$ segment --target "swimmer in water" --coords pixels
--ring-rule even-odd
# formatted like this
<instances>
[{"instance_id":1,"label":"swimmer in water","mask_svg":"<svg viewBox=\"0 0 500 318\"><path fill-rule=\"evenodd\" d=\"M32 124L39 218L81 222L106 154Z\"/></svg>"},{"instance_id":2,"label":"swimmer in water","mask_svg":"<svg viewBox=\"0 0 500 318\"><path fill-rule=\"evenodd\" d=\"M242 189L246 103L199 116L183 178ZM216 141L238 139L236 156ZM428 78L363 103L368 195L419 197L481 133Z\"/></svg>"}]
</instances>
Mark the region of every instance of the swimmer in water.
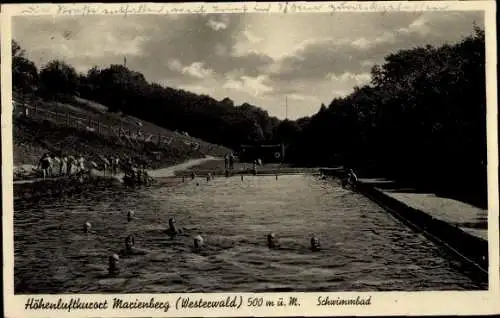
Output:
<instances>
[{"instance_id":1,"label":"swimmer in water","mask_svg":"<svg viewBox=\"0 0 500 318\"><path fill-rule=\"evenodd\" d=\"M126 237L125 242L125 249L120 252L120 255L124 256L129 255L142 255L146 254L146 252L139 249L135 248L135 239L133 235L130 235Z\"/></svg>"},{"instance_id":2,"label":"swimmer in water","mask_svg":"<svg viewBox=\"0 0 500 318\"><path fill-rule=\"evenodd\" d=\"M182 232L182 231L176 228L176 221L173 217L169 219L169 227L167 231L168 234L172 236L183 233Z\"/></svg>"},{"instance_id":3,"label":"swimmer in water","mask_svg":"<svg viewBox=\"0 0 500 318\"><path fill-rule=\"evenodd\" d=\"M83 228L85 233L87 234L91 233L91 226L92 228L90 221L89 223L88 221L84 223L84 227Z\"/></svg>"},{"instance_id":4,"label":"swimmer in water","mask_svg":"<svg viewBox=\"0 0 500 318\"><path fill-rule=\"evenodd\" d=\"M130 210L128 213L127 218L129 223L130 222L133 220L135 213L133 210Z\"/></svg>"},{"instance_id":5,"label":"swimmer in water","mask_svg":"<svg viewBox=\"0 0 500 318\"><path fill-rule=\"evenodd\" d=\"M119 273L118 262L119 264L119 257L117 254L113 254L109 256L108 261L108 273L111 275L115 275Z\"/></svg>"},{"instance_id":6,"label":"swimmer in water","mask_svg":"<svg viewBox=\"0 0 500 318\"><path fill-rule=\"evenodd\" d=\"M202 249L204 242L204 241L201 235L198 235L194 237L193 245L195 250L196 251L200 251Z\"/></svg>"},{"instance_id":7,"label":"swimmer in water","mask_svg":"<svg viewBox=\"0 0 500 318\"><path fill-rule=\"evenodd\" d=\"M277 248L278 247L277 240L275 234L276 233L269 233L267 236L267 246L271 249Z\"/></svg>"},{"instance_id":8,"label":"swimmer in water","mask_svg":"<svg viewBox=\"0 0 500 318\"><path fill-rule=\"evenodd\" d=\"M199 186L200 185L198 181L196 184L196 186Z\"/></svg>"},{"instance_id":9,"label":"swimmer in water","mask_svg":"<svg viewBox=\"0 0 500 318\"><path fill-rule=\"evenodd\" d=\"M135 239L133 235L130 235L126 237L125 242L126 251L129 252L131 252L132 251L134 246L135 246Z\"/></svg>"},{"instance_id":10,"label":"swimmer in water","mask_svg":"<svg viewBox=\"0 0 500 318\"><path fill-rule=\"evenodd\" d=\"M311 250L314 251L319 251L320 249L320 242L318 237L313 234L310 240Z\"/></svg>"}]
</instances>

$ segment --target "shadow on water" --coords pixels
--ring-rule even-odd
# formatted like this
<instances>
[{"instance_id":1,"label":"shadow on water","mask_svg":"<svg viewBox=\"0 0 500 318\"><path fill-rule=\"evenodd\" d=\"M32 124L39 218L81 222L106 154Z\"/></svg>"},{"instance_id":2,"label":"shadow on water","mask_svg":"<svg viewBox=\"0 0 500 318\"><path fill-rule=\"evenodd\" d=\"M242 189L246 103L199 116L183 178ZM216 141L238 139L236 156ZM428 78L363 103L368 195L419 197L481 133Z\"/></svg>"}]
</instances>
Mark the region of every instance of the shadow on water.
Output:
<instances>
[{"instance_id":1,"label":"shadow on water","mask_svg":"<svg viewBox=\"0 0 500 318\"><path fill-rule=\"evenodd\" d=\"M279 178L246 176L243 183L239 177L213 179L209 182L162 179L155 186L133 190L121 186L82 193L68 197L42 199L35 204L20 201L16 203L14 217L15 293L151 293L244 291L248 292L281 291L461 290L486 289L488 281L469 275L467 269L421 235L410 230L363 196L343 189L334 181L321 180L313 176L287 175ZM123 255L119 259L120 273L114 277L107 274L108 257L113 253L119 254L125 247L125 238L132 234L135 238L135 249L140 253ZM166 234L169 217L174 217L184 233L172 237ZM266 245L266 234L275 232L280 248L270 250ZM310 251L309 242L312 233L321 239L321 251ZM194 250L193 238L197 235L203 236L204 244L201 250ZM92 226L90 234L83 234L83 224L88 221ZM129 210L135 211L134 219L129 222L127 216Z\"/></svg>"}]
</instances>

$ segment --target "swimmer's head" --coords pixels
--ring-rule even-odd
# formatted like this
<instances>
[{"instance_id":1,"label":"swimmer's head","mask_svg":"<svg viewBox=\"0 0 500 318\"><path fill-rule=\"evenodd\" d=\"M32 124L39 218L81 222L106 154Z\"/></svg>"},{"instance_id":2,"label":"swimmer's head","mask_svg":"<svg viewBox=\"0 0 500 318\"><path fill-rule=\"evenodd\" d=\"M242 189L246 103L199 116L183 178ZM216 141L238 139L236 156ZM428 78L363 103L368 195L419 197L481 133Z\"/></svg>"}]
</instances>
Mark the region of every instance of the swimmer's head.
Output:
<instances>
[{"instance_id":1,"label":"swimmer's head","mask_svg":"<svg viewBox=\"0 0 500 318\"><path fill-rule=\"evenodd\" d=\"M91 228L91 223L87 221L87 222L84 223L84 231L85 233L89 233Z\"/></svg>"},{"instance_id":2,"label":"swimmer's head","mask_svg":"<svg viewBox=\"0 0 500 318\"><path fill-rule=\"evenodd\" d=\"M128 212L128 216L127 216L129 221L134 217L135 213L133 210L131 210Z\"/></svg>"},{"instance_id":3,"label":"swimmer's head","mask_svg":"<svg viewBox=\"0 0 500 318\"><path fill-rule=\"evenodd\" d=\"M275 233L269 233L267 236L267 244L269 248L272 248L276 247L276 237Z\"/></svg>"},{"instance_id":4,"label":"swimmer's head","mask_svg":"<svg viewBox=\"0 0 500 318\"><path fill-rule=\"evenodd\" d=\"M135 244L135 240L133 235L130 235L126 237L125 242L126 248L127 250L131 250Z\"/></svg>"},{"instance_id":5,"label":"swimmer's head","mask_svg":"<svg viewBox=\"0 0 500 318\"><path fill-rule=\"evenodd\" d=\"M313 234L310 240L311 249L314 250L318 250L320 247L320 242L319 238L315 235Z\"/></svg>"},{"instance_id":6,"label":"swimmer's head","mask_svg":"<svg viewBox=\"0 0 500 318\"><path fill-rule=\"evenodd\" d=\"M194 237L194 248L197 250L201 249L204 243L204 241L201 235L198 235Z\"/></svg>"},{"instance_id":7,"label":"swimmer's head","mask_svg":"<svg viewBox=\"0 0 500 318\"><path fill-rule=\"evenodd\" d=\"M175 228L176 221L174 217L170 217L172 218L169 218L169 224L170 228Z\"/></svg>"},{"instance_id":8,"label":"swimmer's head","mask_svg":"<svg viewBox=\"0 0 500 318\"><path fill-rule=\"evenodd\" d=\"M110 274L113 274L118 272L118 269L119 257L117 254L113 254L109 256L108 261L108 270Z\"/></svg>"}]
</instances>

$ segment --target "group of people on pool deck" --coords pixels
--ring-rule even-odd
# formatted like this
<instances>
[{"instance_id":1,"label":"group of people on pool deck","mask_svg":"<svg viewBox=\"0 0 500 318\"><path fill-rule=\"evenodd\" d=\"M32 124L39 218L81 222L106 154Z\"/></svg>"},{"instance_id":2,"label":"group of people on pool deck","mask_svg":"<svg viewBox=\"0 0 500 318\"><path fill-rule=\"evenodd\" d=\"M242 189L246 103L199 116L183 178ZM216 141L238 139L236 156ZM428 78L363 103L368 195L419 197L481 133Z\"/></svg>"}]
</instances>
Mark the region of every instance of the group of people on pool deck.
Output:
<instances>
[{"instance_id":1,"label":"group of people on pool deck","mask_svg":"<svg viewBox=\"0 0 500 318\"><path fill-rule=\"evenodd\" d=\"M45 153L41 158L38 163L37 167L42 173L43 179L46 179L48 177L64 176L68 177L72 175L79 175L85 172L85 163L86 161L84 157L80 155L72 156L74 155L65 155L61 154L57 155L54 153Z\"/></svg>"},{"instance_id":2,"label":"group of people on pool deck","mask_svg":"<svg viewBox=\"0 0 500 318\"><path fill-rule=\"evenodd\" d=\"M224 157L225 165L225 169L228 170L233 170L234 168L234 164L236 160L236 157L234 153L227 153Z\"/></svg>"},{"instance_id":3,"label":"group of people on pool deck","mask_svg":"<svg viewBox=\"0 0 500 318\"><path fill-rule=\"evenodd\" d=\"M123 166L124 173L125 175L125 179L138 183L148 183L152 181L153 179L149 175L144 164L142 167L137 164L132 162L133 161L129 161L126 165Z\"/></svg>"},{"instance_id":4,"label":"group of people on pool deck","mask_svg":"<svg viewBox=\"0 0 500 318\"><path fill-rule=\"evenodd\" d=\"M60 152L57 154L53 152L52 153L48 152L43 155L39 161L37 167L42 173L44 180L48 177L69 177L73 175L79 176L86 173L88 174L91 168L101 170L105 173L113 174L117 174L118 170L123 168L125 165L121 163L121 159L117 156L106 156L100 155L99 158L102 164L98 164L94 161L89 161L82 154L71 155L67 155Z\"/></svg>"}]
</instances>

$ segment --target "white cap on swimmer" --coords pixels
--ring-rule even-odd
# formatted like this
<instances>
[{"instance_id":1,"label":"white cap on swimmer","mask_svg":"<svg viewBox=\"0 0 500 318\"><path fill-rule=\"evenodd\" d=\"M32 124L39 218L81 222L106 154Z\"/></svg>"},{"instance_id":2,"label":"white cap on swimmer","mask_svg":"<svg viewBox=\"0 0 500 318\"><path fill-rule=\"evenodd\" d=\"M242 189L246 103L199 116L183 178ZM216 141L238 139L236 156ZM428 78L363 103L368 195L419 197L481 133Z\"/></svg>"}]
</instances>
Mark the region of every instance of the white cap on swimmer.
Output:
<instances>
[{"instance_id":1,"label":"white cap on swimmer","mask_svg":"<svg viewBox=\"0 0 500 318\"><path fill-rule=\"evenodd\" d=\"M109 260L110 262L114 262L114 263L118 262L120 258L119 257L117 254L113 253L113 254L109 256Z\"/></svg>"},{"instance_id":2,"label":"white cap on swimmer","mask_svg":"<svg viewBox=\"0 0 500 318\"><path fill-rule=\"evenodd\" d=\"M204 241L201 235L198 235L194 237L194 247L197 248L201 248L202 244L203 246Z\"/></svg>"},{"instance_id":3,"label":"white cap on swimmer","mask_svg":"<svg viewBox=\"0 0 500 318\"><path fill-rule=\"evenodd\" d=\"M85 231L89 231L91 228L92 227L90 221L89 223L88 221L84 223L84 229Z\"/></svg>"}]
</instances>

